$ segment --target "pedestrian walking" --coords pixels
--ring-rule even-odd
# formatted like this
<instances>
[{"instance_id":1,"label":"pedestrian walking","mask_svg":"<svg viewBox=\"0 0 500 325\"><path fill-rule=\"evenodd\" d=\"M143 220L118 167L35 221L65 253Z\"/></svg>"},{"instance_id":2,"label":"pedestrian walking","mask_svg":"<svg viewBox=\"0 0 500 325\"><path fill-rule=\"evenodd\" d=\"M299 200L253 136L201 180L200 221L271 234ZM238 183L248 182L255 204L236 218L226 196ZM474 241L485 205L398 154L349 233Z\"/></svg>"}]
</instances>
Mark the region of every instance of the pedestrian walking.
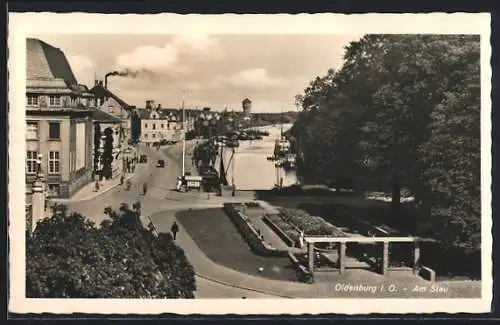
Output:
<instances>
[{"instance_id":1,"label":"pedestrian walking","mask_svg":"<svg viewBox=\"0 0 500 325\"><path fill-rule=\"evenodd\" d=\"M174 220L174 222L171 227L171 229L172 235L174 240L176 240L177 233L179 232L179 228L176 222Z\"/></svg>"},{"instance_id":2,"label":"pedestrian walking","mask_svg":"<svg viewBox=\"0 0 500 325\"><path fill-rule=\"evenodd\" d=\"M129 178L126 183L126 190L129 191L131 187L131 182Z\"/></svg>"},{"instance_id":3,"label":"pedestrian walking","mask_svg":"<svg viewBox=\"0 0 500 325\"><path fill-rule=\"evenodd\" d=\"M147 183L144 183L143 186L143 195L145 196L147 192L148 187Z\"/></svg>"},{"instance_id":4,"label":"pedestrian walking","mask_svg":"<svg viewBox=\"0 0 500 325\"><path fill-rule=\"evenodd\" d=\"M124 177L125 176L121 175L120 180L120 185L123 185L124 183Z\"/></svg>"}]
</instances>

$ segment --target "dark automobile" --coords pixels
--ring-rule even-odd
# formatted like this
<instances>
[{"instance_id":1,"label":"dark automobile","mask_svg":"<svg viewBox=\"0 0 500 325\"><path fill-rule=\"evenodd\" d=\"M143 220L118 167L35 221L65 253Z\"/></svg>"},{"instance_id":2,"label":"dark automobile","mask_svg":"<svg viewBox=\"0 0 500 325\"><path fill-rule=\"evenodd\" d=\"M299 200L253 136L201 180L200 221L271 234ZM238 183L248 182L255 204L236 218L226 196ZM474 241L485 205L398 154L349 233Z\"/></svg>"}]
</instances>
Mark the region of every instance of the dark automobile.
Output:
<instances>
[{"instance_id":1,"label":"dark automobile","mask_svg":"<svg viewBox=\"0 0 500 325\"><path fill-rule=\"evenodd\" d=\"M163 160L158 160L157 163L157 167L160 168L164 168L165 166L165 161Z\"/></svg>"},{"instance_id":2,"label":"dark automobile","mask_svg":"<svg viewBox=\"0 0 500 325\"><path fill-rule=\"evenodd\" d=\"M140 158L139 162L142 163L147 163L147 156L145 155L141 155Z\"/></svg>"}]
</instances>

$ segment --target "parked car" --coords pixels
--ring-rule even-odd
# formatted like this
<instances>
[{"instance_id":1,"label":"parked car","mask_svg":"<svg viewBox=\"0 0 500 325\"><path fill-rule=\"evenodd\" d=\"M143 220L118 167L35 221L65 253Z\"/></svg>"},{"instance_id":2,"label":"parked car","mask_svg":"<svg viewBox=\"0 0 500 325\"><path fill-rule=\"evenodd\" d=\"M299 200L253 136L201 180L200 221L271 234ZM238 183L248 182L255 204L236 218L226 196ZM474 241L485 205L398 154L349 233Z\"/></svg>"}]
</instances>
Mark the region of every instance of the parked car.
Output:
<instances>
[{"instance_id":1,"label":"parked car","mask_svg":"<svg viewBox=\"0 0 500 325\"><path fill-rule=\"evenodd\" d=\"M165 166L165 161L163 160L158 160L157 163L157 167L160 168L164 168Z\"/></svg>"},{"instance_id":2,"label":"parked car","mask_svg":"<svg viewBox=\"0 0 500 325\"><path fill-rule=\"evenodd\" d=\"M141 155L139 161L141 163L147 163L147 156L145 155Z\"/></svg>"}]
</instances>

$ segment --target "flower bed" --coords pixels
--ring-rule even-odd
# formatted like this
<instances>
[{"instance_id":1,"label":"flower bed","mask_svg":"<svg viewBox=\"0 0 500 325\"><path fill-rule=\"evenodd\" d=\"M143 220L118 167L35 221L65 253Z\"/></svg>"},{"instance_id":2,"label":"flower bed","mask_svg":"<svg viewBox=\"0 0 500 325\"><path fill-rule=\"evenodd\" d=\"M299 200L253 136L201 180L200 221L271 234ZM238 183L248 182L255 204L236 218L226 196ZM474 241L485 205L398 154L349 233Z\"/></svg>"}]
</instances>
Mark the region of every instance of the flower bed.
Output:
<instances>
[{"instance_id":1,"label":"flower bed","mask_svg":"<svg viewBox=\"0 0 500 325\"><path fill-rule=\"evenodd\" d=\"M324 235L338 237L344 237L346 236L341 230L329 223L324 220L323 218L310 215L304 211L296 209L280 208L280 215L282 219L294 225L303 230L306 235Z\"/></svg>"},{"instance_id":2,"label":"flower bed","mask_svg":"<svg viewBox=\"0 0 500 325\"><path fill-rule=\"evenodd\" d=\"M285 221L278 215L274 214L264 215L263 220L287 245L293 247L297 242L299 237L299 233L297 232L295 228Z\"/></svg>"},{"instance_id":3,"label":"flower bed","mask_svg":"<svg viewBox=\"0 0 500 325\"><path fill-rule=\"evenodd\" d=\"M287 256L287 251L278 250L268 246L265 242L263 242L257 232L249 222L247 217L239 211L242 206L237 204L227 203L223 205L223 209L228 216L234 224L242 236L245 241L249 246L254 253L265 256Z\"/></svg>"}]
</instances>

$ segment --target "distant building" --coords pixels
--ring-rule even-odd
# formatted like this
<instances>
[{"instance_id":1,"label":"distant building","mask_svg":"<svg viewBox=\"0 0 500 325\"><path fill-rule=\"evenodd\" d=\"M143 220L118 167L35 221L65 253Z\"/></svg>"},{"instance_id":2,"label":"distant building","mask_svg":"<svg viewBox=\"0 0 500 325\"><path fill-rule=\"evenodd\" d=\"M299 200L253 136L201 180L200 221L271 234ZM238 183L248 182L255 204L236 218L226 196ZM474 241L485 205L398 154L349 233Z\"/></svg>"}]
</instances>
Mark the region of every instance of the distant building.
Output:
<instances>
[{"instance_id":1,"label":"distant building","mask_svg":"<svg viewBox=\"0 0 500 325\"><path fill-rule=\"evenodd\" d=\"M247 98L245 98L242 102L242 104L243 112L245 116L249 116L251 114L251 110L252 102Z\"/></svg>"},{"instance_id":2,"label":"distant building","mask_svg":"<svg viewBox=\"0 0 500 325\"><path fill-rule=\"evenodd\" d=\"M178 115L161 108L161 106L153 107L154 103L153 101L147 101L145 109L139 109L139 114L141 122L141 142L150 145L160 142L166 142L170 143L179 141L181 137L182 126L178 122Z\"/></svg>"},{"instance_id":3,"label":"distant building","mask_svg":"<svg viewBox=\"0 0 500 325\"><path fill-rule=\"evenodd\" d=\"M121 136L124 143L127 144L131 137L131 113L135 108L127 103L107 88L107 83L104 85L102 81L96 80L94 87L89 91L95 95L98 108L106 113L121 119L122 123L121 128L122 135Z\"/></svg>"},{"instance_id":4,"label":"distant building","mask_svg":"<svg viewBox=\"0 0 500 325\"><path fill-rule=\"evenodd\" d=\"M94 97L85 86L78 84L64 53L60 50L38 39L28 38L27 43L26 121L26 176L27 200L29 205L31 198L31 187L35 179L40 158L42 158L40 166L45 176L47 195L51 197L69 197L79 189L90 182L92 178L92 112L95 107Z\"/></svg>"}]
</instances>

